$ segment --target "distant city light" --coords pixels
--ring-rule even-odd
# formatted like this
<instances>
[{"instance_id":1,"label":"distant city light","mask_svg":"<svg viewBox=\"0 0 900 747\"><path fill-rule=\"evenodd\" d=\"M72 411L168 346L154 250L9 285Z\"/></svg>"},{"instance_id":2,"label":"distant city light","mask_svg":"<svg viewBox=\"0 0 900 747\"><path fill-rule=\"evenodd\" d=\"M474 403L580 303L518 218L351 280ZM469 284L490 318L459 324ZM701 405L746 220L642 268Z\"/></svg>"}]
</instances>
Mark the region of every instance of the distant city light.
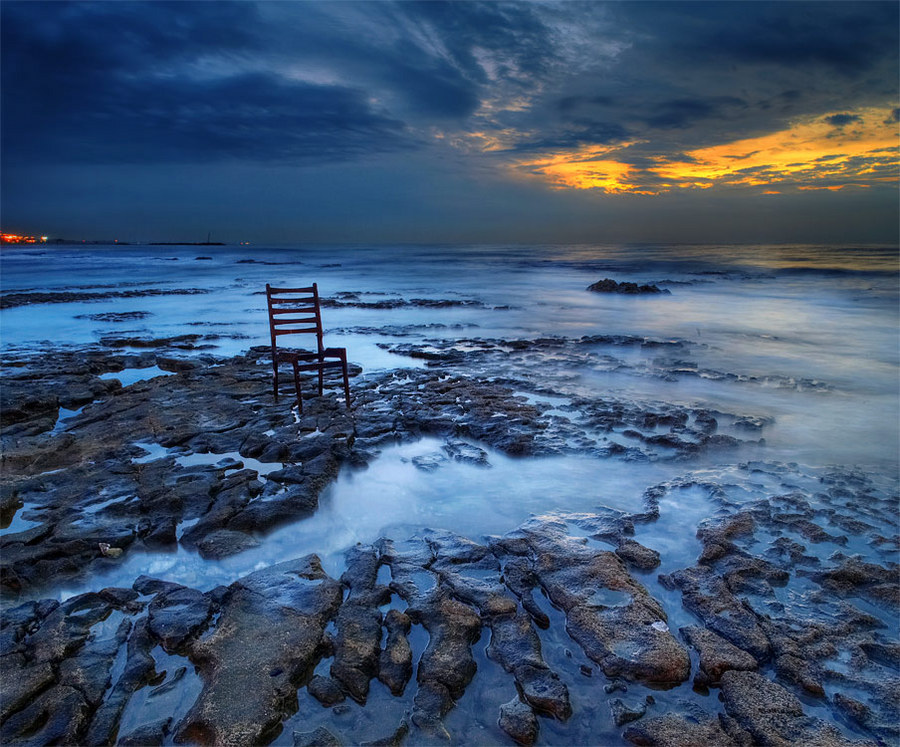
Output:
<instances>
[{"instance_id":1,"label":"distant city light","mask_svg":"<svg viewBox=\"0 0 900 747\"><path fill-rule=\"evenodd\" d=\"M0 232L0 243L5 244L25 244L46 243L49 238L46 236L40 236L39 238L29 235L23 235L12 233Z\"/></svg>"}]
</instances>

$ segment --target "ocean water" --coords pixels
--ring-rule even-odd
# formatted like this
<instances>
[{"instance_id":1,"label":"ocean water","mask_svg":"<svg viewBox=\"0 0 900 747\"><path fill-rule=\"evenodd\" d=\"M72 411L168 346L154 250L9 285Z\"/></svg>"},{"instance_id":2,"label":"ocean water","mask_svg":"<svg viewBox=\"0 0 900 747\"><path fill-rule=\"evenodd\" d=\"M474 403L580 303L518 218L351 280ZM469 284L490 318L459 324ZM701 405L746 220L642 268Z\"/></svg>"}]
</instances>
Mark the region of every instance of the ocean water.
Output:
<instances>
[{"instance_id":1,"label":"ocean water","mask_svg":"<svg viewBox=\"0 0 900 747\"><path fill-rule=\"evenodd\" d=\"M893 247L619 245L489 246L77 246L5 248L0 256L2 292L108 293L135 290L200 289L204 294L126 297L18 306L0 311L2 349L87 344L111 335L165 338L185 334L209 335L208 352L229 356L269 341L263 286L318 283L320 295L349 303L425 299L465 303L435 308L405 304L394 308L328 307L323 312L327 344L345 346L364 376L391 369L425 365L396 346L450 345L465 351L475 342L613 336L662 341L685 341L684 361L659 360L668 354L653 346L600 344L576 356L532 355L527 359L488 358L471 374L512 378L523 382L521 394L565 407L572 397L601 397L639 404L665 403L757 418L765 444L749 453L710 453L692 462L622 462L574 457L518 462L492 453L493 471L455 465L425 476L412 463L413 452L439 451L439 445L419 444L388 449L367 473L345 473L323 497L320 516L289 531L283 548L224 563L232 569L222 577L221 564L160 562L189 570L173 580L209 587L288 553L317 552L339 573L343 551L357 541L373 541L398 524L455 530L473 538L508 531L530 516L549 510L588 511L600 504L638 511L645 489L696 468L719 469L746 458L823 468L829 465L856 467L889 483L896 482L900 449L898 251ZM670 294L635 296L591 293L586 286L604 278L658 285ZM164 371L145 369L113 375L126 384ZM710 507L692 506L699 518Z\"/></svg>"},{"instance_id":2,"label":"ocean water","mask_svg":"<svg viewBox=\"0 0 900 747\"><path fill-rule=\"evenodd\" d=\"M23 306L2 310L0 326L3 347L93 343L104 336L134 334L161 337L198 333L215 336L213 352L226 355L269 342L263 286L317 282L323 297L354 292L363 303L387 299L439 299L475 302L458 308L327 308L324 313L328 344L347 346L351 360L367 372L421 365L421 361L386 352L385 346L437 339L532 339L549 336L624 335L691 342L691 365L715 375L675 375L670 381L651 374L658 352L620 349L611 354L626 365L602 366L591 360L570 372L569 393L607 392L640 400L700 404L730 412L744 410L773 420L764 433L771 458L891 467L898 457L898 257L895 247L747 246L302 246L291 247L115 246L6 247L0 256L0 285L4 294L34 290L100 293L122 290L197 288L209 292L195 295L164 295ZM587 285L603 278L658 284L672 294L634 297L585 292ZM95 318L107 312L144 312L144 317L117 323Z\"/></svg>"},{"instance_id":3,"label":"ocean water","mask_svg":"<svg viewBox=\"0 0 900 747\"><path fill-rule=\"evenodd\" d=\"M386 536L401 541L427 528L452 530L476 540L509 531L534 515L587 513L601 506L638 512L646 489L691 477L728 486L729 498L737 502L777 495L786 481L815 490L816 483L835 466L861 474L882 494L896 495L900 454L900 296L897 247L843 246L538 245L346 246L132 246L5 247L0 255L0 286L4 295L22 292L85 293L150 289L200 289L205 293L111 298L25 305L0 311L0 345L4 351L92 343L110 335L165 338L185 334L209 335L207 352L228 356L268 342L264 284L295 286L317 282L322 296L346 304L323 309L327 344L345 347L364 377L388 370L424 366L423 359L404 354L412 347L503 350L503 341L608 336L568 354L539 348L525 356L485 355L459 372L518 381L521 395L553 405L561 416L572 417L572 399L610 399L637 405L671 404L751 419L762 426L748 437L762 442L737 450L711 451L688 461L659 458L635 463L580 454L517 460L486 448L489 469L450 461L431 473L416 468L416 458L440 453L440 441L429 439L386 448L366 471L344 471L323 494L315 516L273 532L256 548L221 561L204 561L188 550L129 555L108 575L49 591L60 597L112 585L127 586L142 572L206 590L281 560L317 552L331 575L341 574L345 549ZM660 501L660 520L640 527L635 539L663 553L663 567L639 578L664 605L672 628L695 622L680 606L680 595L662 588L655 576L694 564L700 548L695 529L719 507L698 487L670 488ZM658 285L670 294L633 296L590 293L586 286L602 278ZM459 706L447 722L461 734L484 729L487 742L497 736L475 707ZM569 726L543 725L543 739L565 743L600 726L575 719ZM663 347L641 342L683 342L675 360ZM545 654L551 659L565 643L547 638ZM839 548L826 543L809 548L824 558ZM124 385L157 372L125 373ZM872 609L895 634L897 625L881 610ZM379 300L399 301L395 308L371 308ZM425 307L413 299L456 302ZM591 699L590 692L573 689L573 698ZM497 667L479 653L480 668ZM706 710L718 708L713 697L703 700ZM360 725L373 716L360 710ZM578 667L561 657L559 667Z\"/></svg>"},{"instance_id":4,"label":"ocean water","mask_svg":"<svg viewBox=\"0 0 900 747\"><path fill-rule=\"evenodd\" d=\"M603 396L641 403L663 402L764 418L765 459L815 465L857 465L867 470L896 476L900 444L898 254L895 247L809 246L479 246L77 246L5 248L0 256L0 285L5 295L24 291L97 293L150 289L201 289L203 294L130 297L19 306L0 312L0 337L3 349L91 343L107 336L170 337L185 334L210 335L209 351L226 356L269 341L263 286L317 283L323 298L354 293L359 301L430 299L470 303L449 307L326 308L323 313L327 343L347 347L350 359L367 373L424 365L420 359L389 352L391 345L425 345L430 341L506 340L613 335L689 342L689 368L668 365L653 346L601 346L579 360L535 361L529 369L488 369L472 373L514 376L545 390L551 384L563 405L572 396ZM587 285L603 278L660 285L669 295L628 296L586 292ZM620 503L659 480L659 465L631 465ZM114 312L136 317L113 323L106 314ZM591 482L591 475L574 470L571 479ZM353 476L354 490L364 490L365 477Z\"/></svg>"}]
</instances>

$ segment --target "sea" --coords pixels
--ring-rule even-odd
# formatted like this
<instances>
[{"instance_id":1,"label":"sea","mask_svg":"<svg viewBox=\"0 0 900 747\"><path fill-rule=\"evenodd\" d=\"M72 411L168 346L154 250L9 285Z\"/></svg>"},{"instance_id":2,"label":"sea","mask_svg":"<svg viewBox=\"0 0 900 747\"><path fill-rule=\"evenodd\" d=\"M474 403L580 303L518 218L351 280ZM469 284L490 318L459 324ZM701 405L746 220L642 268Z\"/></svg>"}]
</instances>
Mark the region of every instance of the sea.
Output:
<instances>
[{"instance_id":1,"label":"sea","mask_svg":"<svg viewBox=\"0 0 900 747\"><path fill-rule=\"evenodd\" d=\"M0 311L0 350L4 353L91 345L111 335L159 338L203 334L203 348L177 354L230 356L269 342L264 285L296 287L317 283L321 296L334 301L322 311L327 345L345 347L363 379L396 369L421 368L429 362L415 351L477 348L517 341L598 339L575 354L559 355L557 347L536 345L527 356L477 358L468 371L464 355L453 372L515 383L516 394L572 418L571 402L594 398L647 407L667 405L702 409L755 423L752 438L742 448L705 451L688 460L660 453L639 461L572 452L548 457L512 457L484 446L491 469L450 461L432 472L417 468L415 458L439 451L440 441L428 438L384 447L366 470L345 469L322 495L316 515L268 535L257 548L220 561L204 560L192 552L134 554L106 576L46 591L60 598L106 586L129 586L138 575L147 574L206 590L282 560L317 552L329 574L340 576L347 548L385 536L401 542L428 529L453 531L477 541L511 531L534 516L587 513L603 506L639 512L648 489L662 484L695 486L664 493L658 521L639 527L635 539L663 554L661 568L638 579L664 604L672 629L696 622L680 605L680 595L660 586L657 575L693 565L701 548L695 530L720 508L698 484L716 483L748 500L765 498L783 487L765 476L789 473L798 486L817 481L836 468L864 476L876 491L897 495L900 454L900 263L897 246L614 244L542 245L131 245L5 246L0 253L1 293L98 294L99 298L19 305ZM496 711L479 717L478 698L492 699L489 685L479 685L447 719L456 734L496 734ZM631 295L590 292L588 286L604 278L655 286L669 293ZM544 742L565 744L592 725L541 725ZM545 654L561 668L575 665L561 653L574 643L547 640ZM202 290L190 295L115 295L122 290ZM164 371L137 369L119 374L124 385ZM677 361L660 351L666 342L683 342ZM808 549L824 558L841 549L825 543ZM866 608L897 632L884 610ZM479 666L498 669L480 652ZM810 713L827 717L826 709L812 704ZM627 444L627 435L611 433L610 438ZM374 716L359 708L359 723ZM766 465L754 473L747 464ZM867 547L850 545L865 556Z\"/></svg>"}]
</instances>

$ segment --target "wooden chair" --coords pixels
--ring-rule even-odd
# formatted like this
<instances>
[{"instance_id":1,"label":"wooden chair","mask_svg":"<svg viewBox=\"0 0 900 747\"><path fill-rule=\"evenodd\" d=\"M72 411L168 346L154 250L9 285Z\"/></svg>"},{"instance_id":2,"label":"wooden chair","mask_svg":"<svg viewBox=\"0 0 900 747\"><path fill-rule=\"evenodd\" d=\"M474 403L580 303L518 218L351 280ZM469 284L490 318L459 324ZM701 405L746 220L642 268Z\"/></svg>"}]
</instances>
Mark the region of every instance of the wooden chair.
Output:
<instances>
[{"instance_id":1,"label":"wooden chair","mask_svg":"<svg viewBox=\"0 0 900 747\"><path fill-rule=\"evenodd\" d=\"M317 284L313 283L311 287L297 288L275 288L266 284L272 355L274 396L277 401L279 394L279 362L286 362L292 365L299 412L303 410L300 377L300 371L318 371L319 396L323 394L325 368L340 368L342 372L346 407L350 408L350 395L346 348L325 348L323 344L323 330ZM315 352L297 351L278 351L277 346L278 338L285 335L315 334L317 345Z\"/></svg>"}]
</instances>

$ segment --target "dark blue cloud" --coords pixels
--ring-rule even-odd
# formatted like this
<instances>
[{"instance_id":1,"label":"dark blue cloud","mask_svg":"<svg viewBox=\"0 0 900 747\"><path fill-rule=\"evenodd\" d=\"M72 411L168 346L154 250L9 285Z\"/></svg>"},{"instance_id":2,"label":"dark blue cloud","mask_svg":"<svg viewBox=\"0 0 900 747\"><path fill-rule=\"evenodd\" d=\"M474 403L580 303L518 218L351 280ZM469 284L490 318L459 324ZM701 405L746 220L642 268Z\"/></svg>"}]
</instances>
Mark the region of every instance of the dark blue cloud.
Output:
<instances>
[{"instance_id":1,"label":"dark blue cloud","mask_svg":"<svg viewBox=\"0 0 900 747\"><path fill-rule=\"evenodd\" d=\"M409 109L416 114L437 117L465 118L473 113L479 104L476 86L460 74L459 69L444 60L436 59L414 44L405 41L397 44L391 63L387 66L382 78L390 87L400 92L409 102Z\"/></svg>"},{"instance_id":2,"label":"dark blue cloud","mask_svg":"<svg viewBox=\"0 0 900 747\"><path fill-rule=\"evenodd\" d=\"M614 105L615 101L611 96L599 95L588 96L584 95L571 95L560 99L557 104L560 112L564 115L573 116L574 112L589 110L595 107L609 107Z\"/></svg>"},{"instance_id":3,"label":"dark blue cloud","mask_svg":"<svg viewBox=\"0 0 900 747\"><path fill-rule=\"evenodd\" d=\"M594 121L577 121L573 126L558 129L554 134L538 138L520 140L512 150L519 152L536 152L550 150L559 150L572 149L588 145L614 145L628 140L632 133L624 126L616 122Z\"/></svg>"},{"instance_id":4,"label":"dark blue cloud","mask_svg":"<svg viewBox=\"0 0 900 747\"><path fill-rule=\"evenodd\" d=\"M665 101L653 105L652 110L644 121L653 128L682 128L710 118L722 118L728 115L732 109L746 107L746 102L736 97L716 97L712 98L684 98Z\"/></svg>"},{"instance_id":5,"label":"dark blue cloud","mask_svg":"<svg viewBox=\"0 0 900 747\"><path fill-rule=\"evenodd\" d=\"M897 59L897 29L900 22L900 6L895 2L823 3L809 2L678 2L642 2L619 5L619 12L639 30L650 33L674 55L695 60L747 63L762 63L780 66L826 66L832 70L846 74L860 74L888 56Z\"/></svg>"},{"instance_id":6,"label":"dark blue cloud","mask_svg":"<svg viewBox=\"0 0 900 747\"><path fill-rule=\"evenodd\" d=\"M838 113L825 117L825 121L832 126L840 128L852 123L861 121L861 116L845 113Z\"/></svg>"},{"instance_id":7,"label":"dark blue cloud","mask_svg":"<svg viewBox=\"0 0 900 747\"><path fill-rule=\"evenodd\" d=\"M230 3L169 3L31 4L3 4L3 155L6 162L202 162L220 159L303 162L339 161L415 145L402 122L371 107L367 91L343 85L322 85L292 80L267 72L236 72L208 77L191 74L190 68L211 54L250 54L262 52L257 36L248 30L259 25L254 6Z\"/></svg>"},{"instance_id":8,"label":"dark blue cloud","mask_svg":"<svg viewBox=\"0 0 900 747\"><path fill-rule=\"evenodd\" d=\"M496 128L522 132L512 149L569 148L649 137L663 155L766 131L796 115L829 113L817 100L831 94L826 76L816 73L821 93L807 86L786 87L796 68L858 76L853 91L860 100L891 87L870 71L897 56L896 5L891 3L623 3L403 2L399 3L17 2L2 3L3 156L7 160L130 162L145 160L204 161L227 158L303 163L347 159L422 145L424 138L412 135L433 127L460 131ZM476 120L485 100L494 96L502 105L494 120ZM503 111L502 104L518 97L530 106ZM772 85L761 66L780 67Z\"/></svg>"}]
</instances>

